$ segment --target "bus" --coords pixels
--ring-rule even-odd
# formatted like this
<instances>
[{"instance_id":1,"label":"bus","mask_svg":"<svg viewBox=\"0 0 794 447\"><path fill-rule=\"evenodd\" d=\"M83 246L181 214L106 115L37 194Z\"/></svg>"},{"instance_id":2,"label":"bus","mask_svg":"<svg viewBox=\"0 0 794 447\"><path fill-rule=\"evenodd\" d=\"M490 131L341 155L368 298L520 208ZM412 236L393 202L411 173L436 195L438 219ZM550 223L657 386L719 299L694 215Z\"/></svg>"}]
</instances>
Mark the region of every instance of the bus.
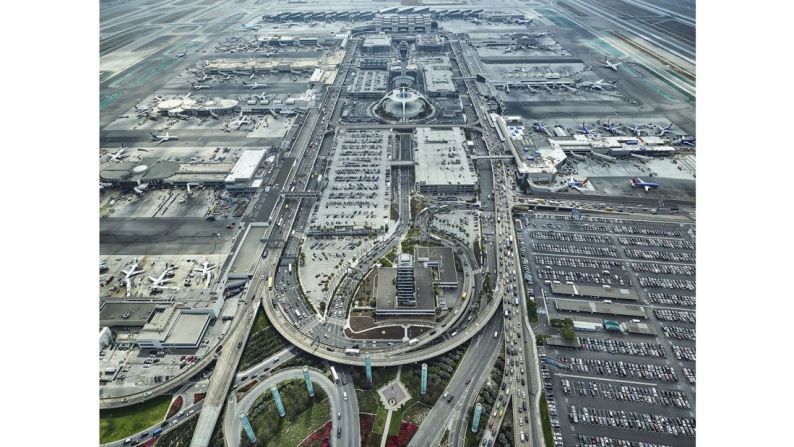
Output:
<instances>
[{"instance_id":1,"label":"bus","mask_svg":"<svg viewBox=\"0 0 794 447\"><path fill-rule=\"evenodd\" d=\"M268 289L271 290L273 289L273 278L274 277L270 276L268 278Z\"/></svg>"},{"instance_id":2,"label":"bus","mask_svg":"<svg viewBox=\"0 0 794 447\"><path fill-rule=\"evenodd\" d=\"M292 263L289 263L288 268L288 272L291 276L292 272Z\"/></svg>"},{"instance_id":3,"label":"bus","mask_svg":"<svg viewBox=\"0 0 794 447\"><path fill-rule=\"evenodd\" d=\"M296 308L295 307L294 312L296 315L299 320L301 317L301 315L298 309Z\"/></svg>"},{"instance_id":4,"label":"bus","mask_svg":"<svg viewBox=\"0 0 794 447\"><path fill-rule=\"evenodd\" d=\"M339 383L339 377L334 367L332 366L331 365L330 369L334 383Z\"/></svg>"},{"instance_id":5,"label":"bus","mask_svg":"<svg viewBox=\"0 0 794 447\"><path fill-rule=\"evenodd\" d=\"M360 351L359 349L355 348L349 348L345 350L345 354L348 355L359 355Z\"/></svg>"}]
</instances>

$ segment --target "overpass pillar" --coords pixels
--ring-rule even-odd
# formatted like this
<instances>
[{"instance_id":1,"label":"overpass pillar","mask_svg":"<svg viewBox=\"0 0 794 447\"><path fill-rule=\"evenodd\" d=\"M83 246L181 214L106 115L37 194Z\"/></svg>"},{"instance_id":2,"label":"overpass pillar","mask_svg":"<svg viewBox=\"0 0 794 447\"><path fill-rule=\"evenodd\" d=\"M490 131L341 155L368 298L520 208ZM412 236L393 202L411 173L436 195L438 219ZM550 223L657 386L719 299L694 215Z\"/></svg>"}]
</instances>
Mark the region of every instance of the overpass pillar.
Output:
<instances>
[{"instance_id":1,"label":"overpass pillar","mask_svg":"<svg viewBox=\"0 0 794 447\"><path fill-rule=\"evenodd\" d=\"M420 394L425 395L427 394L427 381L428 367L426 363L422 363L421 375Z\"/></svg>"},{"instance_id":2,"label":"overpass pillar","mask_svg":"<svg viewBox=\"0 0 794 447\"><path fill-rule=\"evenodd\" d=\"M240 413L239 417L240 417L245 432L251 444L256 444L256 437L250 424L250 421L245 413Z\"/></svg>"},{"instance_id":3,"label":"overpass pillar","mask_svg":"<svg viewBox=\"0 0 794 447\"><path fill-rule=\"evenodd\" d=\"M473 415L471 431L473 433L477 433L479 428L479 424L481 416L482 410L482 405L481 403L477 403L474 410L474 415Z\"/></svg>"},{"instance_id":4,"label":"overpass pillar","mask_svg":"<svg viewBox=\"0 0 794 447\"><path fill-rule=\"evenodd\" d=\"M307 366L303 366L303 373L309 397L314 397L315 394L314 391L312 382Z\"/></svg>"},{"instance_id":5,"label":"overpass pillar","mask_svg":"<svg viewBox=\"0 0 794 447\"><path fill-rule=\"evenodd\" d=\"M280 417L285 417L285 411L282 400L281 399L280 394L276 386L272 386L271 389L272 396L274 400Z\"/></svg>"},{"instance_id":6,"label":"overpass pillar","mask_svg":"<svg viewBox=\"0 0 794 447\"><path fill-rule=\"evenodd\" d=\"M365 367L366 377L369 384L372 384L372 375L371 358L369 354L368 354L366 355L365 356Z\"/></svg>"}]
</instances>

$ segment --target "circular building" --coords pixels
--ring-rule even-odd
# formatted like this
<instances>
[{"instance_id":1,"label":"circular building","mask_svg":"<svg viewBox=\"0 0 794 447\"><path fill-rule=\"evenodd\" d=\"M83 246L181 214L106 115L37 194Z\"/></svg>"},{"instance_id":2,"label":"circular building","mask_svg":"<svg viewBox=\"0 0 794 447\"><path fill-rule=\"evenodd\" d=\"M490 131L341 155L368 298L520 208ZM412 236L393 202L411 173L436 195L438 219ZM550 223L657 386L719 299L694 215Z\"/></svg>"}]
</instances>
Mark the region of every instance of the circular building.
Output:
<instances>
[{"instance_id":1,"label":"circular building","mask_svg":"<svg viewBox=\"0 0 794 447\"><path fill-rule=\"evenodd\" d=\"M376 103L373 109L373 114L380 119L391 122L402 122L422 120L433 115L435 111L435 107L431 103L425 96L416 90L404 87L393 90Z\"/></svg>"}]
</instances>

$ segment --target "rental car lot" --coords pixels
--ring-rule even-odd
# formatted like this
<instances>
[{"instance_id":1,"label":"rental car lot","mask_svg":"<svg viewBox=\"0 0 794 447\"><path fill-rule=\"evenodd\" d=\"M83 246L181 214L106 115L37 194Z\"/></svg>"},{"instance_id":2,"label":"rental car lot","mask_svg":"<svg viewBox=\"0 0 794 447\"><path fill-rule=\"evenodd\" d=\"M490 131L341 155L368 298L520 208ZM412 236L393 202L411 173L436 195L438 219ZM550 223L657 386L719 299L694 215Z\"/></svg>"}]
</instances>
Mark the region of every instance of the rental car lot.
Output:
<instances>
[{"instance_id":1,"label":"rental car lot","mask_svg":"<svg viewBox=\"0 0 794 447\"><path fill-rule=\"evenodd\" d=\"M613 214L591 215L584 213L580 221L565 213L532 212L517 216L522 223L518 241L526 287L533 290L539 311L539 333L552 335L540 349L542 374L555 438L561 437L565 445L586 446L695 445L695 295L696 285L694 223L650 216L646 219ZM594 306L582 306L593 311L558 311L553 301L558 298L591 303L632 305L642 309L643 316L627 316L597 313ZM563 340L557 327L564 318L574 321L574 340Z\"/></svg>"}]
</instances>

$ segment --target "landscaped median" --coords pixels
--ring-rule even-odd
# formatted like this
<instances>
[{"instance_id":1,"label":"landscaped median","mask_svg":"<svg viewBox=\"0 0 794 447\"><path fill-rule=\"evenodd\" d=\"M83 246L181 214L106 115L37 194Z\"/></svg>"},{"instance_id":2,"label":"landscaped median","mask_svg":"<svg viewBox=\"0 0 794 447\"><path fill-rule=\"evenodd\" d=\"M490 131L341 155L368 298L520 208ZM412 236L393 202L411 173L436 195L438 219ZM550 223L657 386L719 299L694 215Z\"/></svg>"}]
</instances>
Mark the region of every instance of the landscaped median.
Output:
<instances>
[{"instance_id":1,"label":"landscaped median","mask_svg":"<svg viewBox=\"0 0 794 447\"><path fill-rule=\"evenodd\" d=\"M100 411L100 444L120 440L159 424L164 418L171 402L171 396L163 395L135 405L121 408L104 410Z\"/></svg>"},{"instance_id":2,"label":"landscaped median","mask_svg":"<svg viewBox=\"0 0 794 447\"><path fill-rule=\"evenodd\" d=\"M301 380L291 380L277 385L287 414L284 418L279 417L272 395L269 391L265 391L253 404L248 416L257 439L255 446L298 446L330 420L331 415L330 402L322 389L314 387L315 394L314 398L309 398L307 393L305 383ZM246 436L243 431L240 438L245 440Z\"/></svg>"}]
</instances>

